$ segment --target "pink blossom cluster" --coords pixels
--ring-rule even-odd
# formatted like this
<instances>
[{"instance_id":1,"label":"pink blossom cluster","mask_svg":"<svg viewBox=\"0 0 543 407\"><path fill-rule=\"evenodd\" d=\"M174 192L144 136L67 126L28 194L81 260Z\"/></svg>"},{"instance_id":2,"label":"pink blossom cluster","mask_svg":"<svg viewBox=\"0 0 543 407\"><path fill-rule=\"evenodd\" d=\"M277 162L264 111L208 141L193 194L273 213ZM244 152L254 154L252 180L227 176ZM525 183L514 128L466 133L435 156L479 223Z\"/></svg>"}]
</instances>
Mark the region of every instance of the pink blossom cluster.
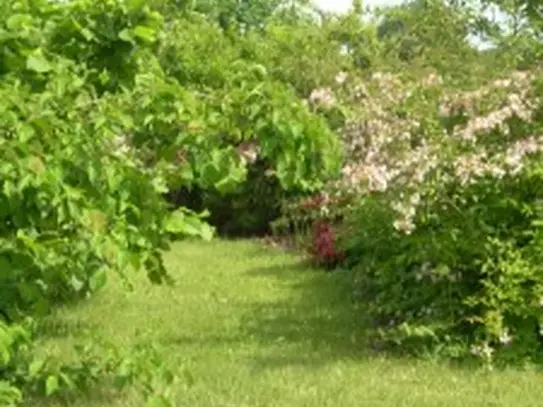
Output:
<instances>
[{"instance_id":1,"label":"pink blossom cluster","mask_svg":"<svg viewBox=\"0 0 543 407\"><path fill-rule=\"evenodd\" d=\"M432 73L417 81L402 81L399 76L378 72L362 81L341 75L341 88L332 95L329 88L314 91L315 95L326 94L327 100L337 100L350 108L351 113L341 133L346 160L342 171L343 177L334 187L359 194L378 193L391 193L391 206L397 215L394 225L400 231L411 233L414 229L414 219L427 186L454 182L463 185L472 184L482 177L500 178L521 173L526 156L543 151L543 135L519 135L512 126L522 123L529 124L542 101L533 91L532 82L538 72L513 72L510 76L491 82L475 91L463 92L447 89L439 75ZM446 127L444 119L450 119L454 125Z\"/></svg>"},{"instance_id":2,"label":"pink blossom cluster","mask_svg":"<svg viewBox=\"0 0 543 407\"><path fill-rule=\"evenodd\" d=\"M439 104L440 113L444 116L451 116L463 111L472 116L477 115L481 108L481 104L490 101L496 104L502 100L504 95L513 94L520 94L524 99L531 89L531 84L535 76L535 72L525 71L513 71L509 77L495 80L484 86L474 91L454 92L444 95Z\"/></svg>"},{"instance_id":3,"label":"pink blossom cluster","mask_svg":"<svg viewBox=\"0 0 543 407\"><path fill-rule=\"evenodd\" d=\"M335 99L334 94L331 88L319 88L312 91L308 99L309 103L325 107L328 107L335 103Z\"/></svg>"}]
</instances>

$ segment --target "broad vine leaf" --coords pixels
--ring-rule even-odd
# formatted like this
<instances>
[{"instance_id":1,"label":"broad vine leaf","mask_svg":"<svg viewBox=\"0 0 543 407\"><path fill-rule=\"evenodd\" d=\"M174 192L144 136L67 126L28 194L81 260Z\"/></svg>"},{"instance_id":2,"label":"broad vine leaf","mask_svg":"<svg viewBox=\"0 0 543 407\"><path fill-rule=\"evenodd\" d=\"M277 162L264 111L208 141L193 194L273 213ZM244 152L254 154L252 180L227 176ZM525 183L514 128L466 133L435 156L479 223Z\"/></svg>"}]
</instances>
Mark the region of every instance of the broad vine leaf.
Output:
<instances>
[{"instance_id":1,"label":"broad vine leaf","mask_svg":"<svg viewBox=\"0 0 543 407\"><path fill-rule=\"evenodd\" d=\"M26 67L30 70L39 73L44 73L48 72L52 70L52 66L51 64L44 55L42 49L38 49L28 56L26 63Z\"/></svg>"},{"instance_id":2,"label":"broad vine leaf","mask_svg":"<svg viewBox=\"0 0 543 407\"><path fill-rule=\"evenodd\" d=\"M132 43L134 42L131 30L125 29L118 33L118 38L124 41Z\"/></svg>"},{"instance_id":3,"label":"broad vine leaf","mask_svg":"<svg viewBox=\"0 0 543 407\"><path fill-rule=\"evenodd\" d=\"M57 376L55 375L51 375L47 377L45 385L45 393L48 397L56 393L59 389L59 380Z\"/></svg>"},{"instance_id":4,"label":"broad vine leaf","mask_svg":"<svg viewBox=\"0 0 543 407\"><path fill-rule=\"evenodd\" d=\"M137 37L145 41L150 42L154 42L155 40L156 32L153 28L145 26L139 25L140 26L136 26L133 30L133 34Z\"/></svg>"},{"instance_id":5,"label":"broad vine leaf","mask_svg":"<svg viewBox=\"0 0 543 407\"><path fill-rule=\"evenodd\" d=\"M192 237L200 237L206 240L212 240L214 233L213 227L192 214L188 215L184 210L178 210L171 213L171 214L166 225L166 230L171 233L176 234L180 234Z\"/></svg>"},{"instance_id":6,"label":"broad vine leaf","mask_svg":"<svg viewBox=\"0 0 543 407\"><path fill-rule=\"evenodd\" d=\"M46 360L42 359L37 359L30 364L28 372L31 377L37 377L42 370L45 365Z\"/></svg>"},{"instance_id":7,"label":"broad vine leaf","mask_svg":"<svg viewBox=\"0 0 543 407\"><path fill-rule=\"evenodd\" d=\"M107 281L107 275L106 270L102 269L98 271L93 275L92 276L89 281L89 285L92 292L95 292L104 287Z\"/></svg>"}]
</instances>

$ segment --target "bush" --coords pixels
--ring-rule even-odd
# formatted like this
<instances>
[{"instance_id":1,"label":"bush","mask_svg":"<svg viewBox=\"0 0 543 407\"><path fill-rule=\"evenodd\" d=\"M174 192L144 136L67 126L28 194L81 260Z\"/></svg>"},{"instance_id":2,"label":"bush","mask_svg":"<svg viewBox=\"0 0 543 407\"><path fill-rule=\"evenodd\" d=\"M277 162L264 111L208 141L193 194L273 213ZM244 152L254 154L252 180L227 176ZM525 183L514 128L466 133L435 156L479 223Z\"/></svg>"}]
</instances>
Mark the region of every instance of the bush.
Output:
<instances>
[{"instance_id":1,"label":"bush","mask_svg":"<svg viewBox=\"0 0 543 407\"><path fill-rule=\"evenodd\" d=\"M149 120L148 131L160 145L151 146L153 151L169 151L170 156L182 150L184 169L194 177L193 183L176 183L174 174L180 171L175 168L169 186L178 191L175 200L193 209L209 208L211 215L210 220L221 232L238 235L261 233L269 230L269 222L276 218L282 197L321 189L326 179L338 173L340 162L340 143L330 126L328 119L304 104L289 84L278 81L261 65L231 56L233 67L227 65L228 59L221 61L223 70L212 75L217 79L205 92L199 89L196 97L190 103L200 116L198 121L185 124L196 129L189 137L179 138L173 128L171 134L162 133L162 127ZM183 61L192 60L191 66L196 66L202 55L185 55ZM197 115L177 115L177 121L182 122ZM225 172L221 166L226 164L237 167ZM173 46L168 52L169 58L177 52ZM241 47L248 40L240 38ZM221 32L216 28L216 37ZM209 165L200 165L205 160ZM143 117L137 112L135 117Z\"/></svg>"},{"instance_id":2,"label":"bush","mask_svg":"<svg viewBox=\"0 0 543 407\"><path fill-rule=\"evenodd\" d=\"M36 76L31 79L41 84L37 91L16 72L5 74L0 81L1 142L4 160L0 166L0 265L0 312L4 317L0 324L2 330L0 371L6 406L21 399L23 393L40 389L47 395L57 394L60 388L74 389L82 382L76 372L66 367L55 373L47 363L34 360L32 354L33 330L16 325L28 316L39 317L60 302L90 296L104 285L110 272L125 274L129 268L139 271L143 266L152 281L161 282L168 278L162 262L161 250L167 248L172 236L184 231L182 213L171 214L161 196L164 180L160 172L144 167L134 152L115 145L113 135L124 131L114 98L98 98L86 84L84 71L68 61L35 53L28 56L27 69ZM200 224L198 218L188 215L186 223ZM112 372L104 361L103 372ZM87 371L89 381L96 379Z\"/></svg>"},{"instance_id":3,"label":"bush","mask_svg":"<svg viewBox=\"0 0 543 407\"><path fill-rule=\"evenodd\" d=\"M343 187L357 190L358 196L354 208L342 225L341 246L345 251L347 265L355 269L360 280L364 301L368 301L368 310L377 322L379 338L397 345L414 345L443 352L456 357L474 354L490 362L495 356L502 360L537 360L541 357L540 346L541 303L543 284L540 253L541 195L542 190L541 163L542 108L537 97L541 88L539 72L516 72L509 78L493 82L475 92L450 94L434 80L418 86L417 91L399 92L403 86L396 78L388 77L380 88L384 104L380 104L378 96L367 94L367 101L376 113L366 124L380 130L365 146L355 143L364 134L358 130L348 132L351 160L345 165ZM395 99L388 98L386 91L394 88ZM403 138L393 137L401 127Z\"/></svg>"},{"instance_id":4,"label":"bush","mask_svg":"<svg viewBox=\"0 0 543 407\"><path fill-rule=\"evenodd\" d=\"M248 168L248 172L245 181L227 193L222 194L216 190L197 187L180 189L171 194L168 199L176 205L190 208L196 211L209 210L208 222L215 227L219 235L234 237L261 236L270 233L270 224L281 215L280 207L281 199L285 192L281 187L277 179L268 173L269 167L264 160L259 160Z\"/></svg>"},{"instance_id":5,"label":"bush","mask_svg":"<svg viewBox=\"0 0 543 407\"><path fill-rule=\"evenodd\" d=\"M209 151L210 146L219 147L228 155L232 152L241 152L249 146L249 155L254 154L242 171L229 171L230 176L237 175L236 182L227 182L221 178L203 182L212 172L208 172L190 185L170 184L177 192L171 197L176 204L184 204L193 209L209 208L211 214L209 221L222 233L230 235L262 234L269 231L269 223L277 218L282 198L320 189L326 179L338 171L340 145L333 130L340 119L326 111L317 110L303 100L315 84L332 82L339 66L348 62L348 58L339 53L339 43L328 41L328 29L323 31L311 21L303 18L285 21L279 18L268 21L263 30L249 30L241 36L230 31L226 37L220 26L201 17L192 16L170 23L168 36L159 49L161 65L165 72L183 86L196 90L201 97L191 101L191 105L199 102L207 111L196 124L199 130L199 136L178 141L176 133L154 138L170 149L174 146L184 151L188 167ZM290 43L295 32L297 37L294 46ZM305 55L303 61L299 58L300 52ZM153 126L153 135L158 130Z\"/></svg>"},{"instance_id":6,"label":"bush","mask_svg":"<svg viewBox=\"0 0 543 407\"><path fill-rule=\"evenodd\" d=\"M162 254L172 240L187 236L212 237L213 229L201 220L201 216L183 207L173 211L163 198L177 188L198 188L204 192L203 203L215 209L214 220L222 217L220 199L232 195L232 207L260 204L267 217L283 191L320 189L325 179L339 169L339 142L325 120L310 110L289 86L269 75L264 67L239 55L240 44L225 35L221 29L202 16L181 12L166 16L140 2L79 0L61 4L42 0L12 0L1 4L0 41L0 148L4 158L0 164L0 398L2 405L11 405L36 392L49 396L77 390L105 375L131 382L126 376L138 376L147 383L148 397L161 397L150 385L159 363L146 363L149 355L133 360L106 344L92 355L81 349L81 364L57 366L55 361L34 358L35 324L58 303L89 297L104 285L111 271L129 279L129 272L146 271L152 283L172 282L162 262ZM219 37L225 45L225 53L208 67L201 62L209 56L206 46L215 46ZM247 199L247 191L267 176L270 181L262 196ZM202 32L201 47L183 48L186 39L197 45ZM263 220L258 217L243 228L261 226ZM265 170L255 164L255 160L266 164ZM178 59L183 69L174 69ZM272 207L263 201L270 196Z\"/></svg>"},{"instance_id":7,"label":"bush","mask_svg":"<svg viewBox=\"0 0 543 407\"><path fill-rule=\"evenodd\" d=\"M2 4L0 71L0 144L3 156L0 165L0 322L0 399L2 405L18 404L26 395L37 392L50 396L66 391L80 391L84 384L101 379L102 375L127 376L118 367L127 357L104 358L109 348L103 347L91 355L80 352L82 365L55 366L54 361L36 359L33 350L35 321L58 303L90 296L105 284L109 273L118 272L126 278L130 269L137 272L144 268L152 282L170 281L162 261L162 252L173 238L189 235L210 236L212 231L196 215L184 210L171 212L161 196L166 190L166 173L161 166L150 166L144 160L146 155L128 144L124 135L134 131L133 121L125 113L124 101L133 98L131 91L114 84L106 93L96 85L96 71L85 63L69 59L58 47L57 28L65 23L65 12L73 8L80 13L87 12L87 24L91 25L106 16L99 11L103 5L86 2L73 2L68 5L57 5L44 1L12 1ZM111 17L121 15L127 18L116 28L121 31L132 15L120 2L108 2ZM93 34L74 23L85 35L72 37L82 48ZM143 356L134 369L144 375L154 368L145 364ZM136 64L137 73L127 73L123 79L134 79L141 74L141 65Z\"/></svg>"}]
</instances>

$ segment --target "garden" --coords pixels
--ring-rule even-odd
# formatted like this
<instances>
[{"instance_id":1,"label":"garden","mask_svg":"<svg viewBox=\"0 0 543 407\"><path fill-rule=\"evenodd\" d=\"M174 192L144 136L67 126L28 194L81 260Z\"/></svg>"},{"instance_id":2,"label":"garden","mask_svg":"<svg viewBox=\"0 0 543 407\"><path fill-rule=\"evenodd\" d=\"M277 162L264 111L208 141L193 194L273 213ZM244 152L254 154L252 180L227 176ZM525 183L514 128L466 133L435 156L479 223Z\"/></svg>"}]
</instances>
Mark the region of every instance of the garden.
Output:
<instances>
[{"instance_id":1,"label":"garden","mask_svg":"<svg viewBox=\"0 0 543 407\"><path fill-rule=\"evenodd\" d=\"M349 13L330 14L303 0L200 1L122 0L52 2L45 0L8 0L0 3L0 372L0 406L336 406L535 406L543 395L538 389L543 351L543 64L543 11L537 2L418 0L371 11L355 0ZM507 18L495 22L489 15L496 8Z\"/></svg>"}]
</instances>

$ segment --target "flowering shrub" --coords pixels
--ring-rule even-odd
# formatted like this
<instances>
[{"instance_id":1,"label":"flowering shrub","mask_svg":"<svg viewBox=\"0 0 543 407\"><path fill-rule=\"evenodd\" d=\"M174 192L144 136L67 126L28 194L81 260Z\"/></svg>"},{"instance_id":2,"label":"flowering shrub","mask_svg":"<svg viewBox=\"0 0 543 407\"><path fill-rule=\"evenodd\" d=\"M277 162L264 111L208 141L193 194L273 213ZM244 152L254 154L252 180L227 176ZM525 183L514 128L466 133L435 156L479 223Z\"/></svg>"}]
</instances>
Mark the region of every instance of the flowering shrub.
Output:
<instances>
[{"instance_id":1,"label":"flowering shrub","mask_svg":"<svg viewBox=\"0 0 543 407\"><path fill-rule=\"evenodd\" d=\"M329 221L323 220L316 220L313 224L313 229L312 252L314 262L321 266L332 268L338 264L343 258L343 254L337 246L335 233L332 225Z\"/></svg>"},{"instance_id":2,"label":"flowering shrub","mask_svg":"<svg viewBox=\"0 0 543 407\"><path fill-rule=\"evenodd\" d=\"M345 254L345 264L356 270L368 309L378 323L378 338L392 343L432 345L454 356L474 354L489 360L491 355L514 359L537 357L543 313L540 304L543 297L543 269L538 248L541 243L543 169L539 160L543 146L543 121L541 72L534 70L513 72L507 77L490 81L477 90L463 91L447 88L446 82L433 72L417 80L387 73L376 73L363 80L348 77L330 94L330 89L313 92L328 104L342 103L348 113L342 133L346 158L340 179L331 183L328 189L337 195L356 196L342 213L340 245Z\"/></svg>"},{"instance_id":3,"label":"flowering shrub","mask_svg":"<svg viewBox=\"0 0 543 407\"><path fill-rule=\"evenodd\" d=\"M280 210L280 216L272 224L272 231L283 238L291 238L295 239L289 243L305 251L310 255L313 262L327 268L332 268L339 264L344 258L343 251L337 246L338 236L338 227L352 203L352 195L332 190L321 192L306 196L296 196L283 200Z\"/></svg>"}]
</instances>

